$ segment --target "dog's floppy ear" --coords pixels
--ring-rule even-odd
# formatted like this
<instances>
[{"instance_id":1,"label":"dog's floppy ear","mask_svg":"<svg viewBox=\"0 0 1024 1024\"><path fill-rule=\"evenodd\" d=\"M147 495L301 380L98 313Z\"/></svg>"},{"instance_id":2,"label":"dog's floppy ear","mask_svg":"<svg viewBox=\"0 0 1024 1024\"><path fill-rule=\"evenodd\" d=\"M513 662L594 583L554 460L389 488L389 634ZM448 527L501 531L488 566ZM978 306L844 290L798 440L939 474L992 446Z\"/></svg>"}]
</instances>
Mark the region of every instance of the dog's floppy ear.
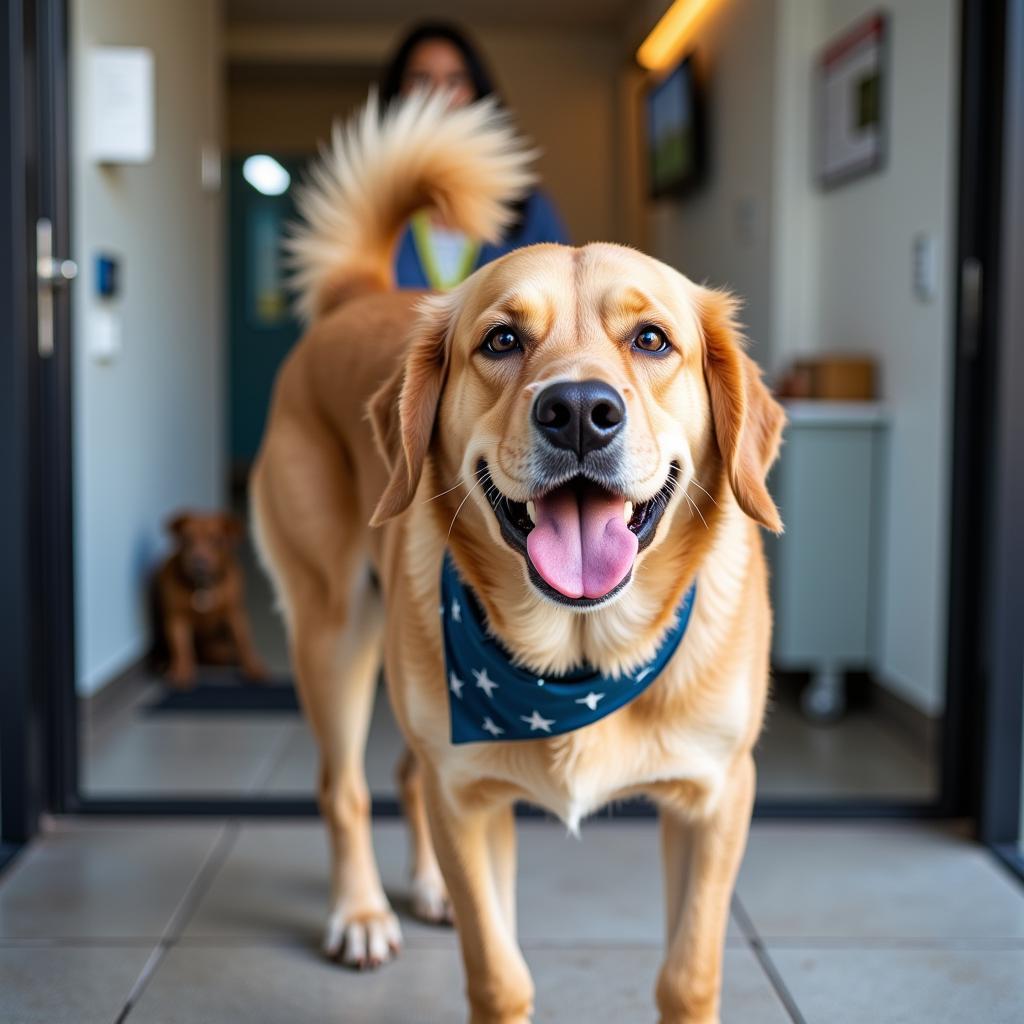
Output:
<instances>
[{"instance_id":1,"label":"dog's floppy ear","mask_svg":"<svg viewBox=\"0 0 1024 1024\"><path fill-rule=\"evenodd\" d=\"M375 440L389 470L389 480L370 521L370 526L378 526L403 512L411 503L419 483L425 459L433 434L437 411L447 374L451 332L455 307L454 292L424 299L404 363L378 390L370 399L368 410Z\"/></svg>"},{"instance_id":2,"label":"dog's floppy ear","mask_svg":"<svg viewBox=\"0 0 1024 1024\"><path fill-rule=\"evenodd\" d=\"M743 351L741 337L736 321L738 302L728 293L702 288L698 299L704 339L705 374L710 398L715 436L733 492L739 505L747 515L774 533L782 533L783 526L779 513L766 487L767 474L778 453L786 415L764 384L759 366Z\"/></svg>"}]
</instances>

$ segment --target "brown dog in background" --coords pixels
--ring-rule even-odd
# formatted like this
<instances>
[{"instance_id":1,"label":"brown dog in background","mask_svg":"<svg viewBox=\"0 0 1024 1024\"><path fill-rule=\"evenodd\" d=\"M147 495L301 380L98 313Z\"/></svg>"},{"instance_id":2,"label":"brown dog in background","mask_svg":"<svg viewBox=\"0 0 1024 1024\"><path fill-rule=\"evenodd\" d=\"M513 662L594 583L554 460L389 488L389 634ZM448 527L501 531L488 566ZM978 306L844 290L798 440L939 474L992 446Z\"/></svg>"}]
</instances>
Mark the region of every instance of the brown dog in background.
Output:
<instances>
[{"instance_id":1,"label":"brown dog in background","mask_svg":"<svg viewBox=\"0 0 1024 1024\"><path fill-rule=\"evenodd\" d=\"M244 524L237 517L222 513L179 512L168 521L167 529L178 545L157 570L154 583L156 641L153 659L163 670L166 679L181 690L195 684L197 663L240 666L245 677L255 681L265 680L267 672L253 645L244 600L244 578L235 550L244 533Z\"/></svg>"},{"instance_id":2,"label":"brown dog in background","mask_svg":"<svg viewBox=\"0 0 1024 1024\"><path fill-rule=\"evenodd\" d=\"M778 450L784 416L741 344L735 301L632 249L610 244L528 246L488 264L446 295L394 291L392 253L408 216L427 204L471 237L494 238L511 215L505 203L522 193L527 157L492 105L446 110L443 98L413 98L381 117L374 104L336 140L299 204L309 226L293 240L304 310L312 325L281 369L251 488L254 534L286 619L299 696L321 751L319 801L331 838L332 895L323 948L352 966L377 966L397 953L402 938L374 861L363 753L382 656L391 703L410 750L401 769L402 798L413 833L413 906L421 916L458 925L472 1024L526 1024L533 1015L533 983L516 939L514 804L524 799L561 817L571 828L606 803L644 794L659 806L665 867L666 953L655 990L661 1024L718 1024L723 947L734 880L743 853L755 790L754 749L767 697L771 617L759 526L782 530L764 480ZM515 741L451 743L449 705L464 684L447 676L442 638L440 572L446 552L510 658L548 680L584 663L606 675L631 678L655 653L689 587L699 579L687 633L654 683L624 707L576 731ZM595 425L612 423L615 439L596 454L556 447L548 437L538 398L552 387L577 384L613 391L622 413ZM581 589L531 540L542 522L556 554L583 554L588 574L608 537L623 541L634 528L646 536L612 578L585 578ZM578 515L587 528L582 550L568 517Z\"/></svg>"}]
</instances>

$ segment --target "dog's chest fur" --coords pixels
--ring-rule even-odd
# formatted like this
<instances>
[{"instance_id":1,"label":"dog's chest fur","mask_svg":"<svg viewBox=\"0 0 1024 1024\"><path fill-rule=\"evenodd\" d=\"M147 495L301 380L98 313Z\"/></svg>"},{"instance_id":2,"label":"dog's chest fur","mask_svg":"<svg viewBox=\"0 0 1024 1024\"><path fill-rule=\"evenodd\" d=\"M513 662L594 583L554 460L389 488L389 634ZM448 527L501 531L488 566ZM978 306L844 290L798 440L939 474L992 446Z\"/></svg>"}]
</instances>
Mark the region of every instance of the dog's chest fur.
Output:
<instances>
[{"instance_id":1,"label":"dog's chest fur","mask_svg":"<svg viewBox=\"0 0 1024 1024\"><path fill-rule=\"evenodd\" d=\"M734 538L720 545L701 573L691 623L677 653L651 688L621 710L580 730L544 740L452 746L448 742L448 699L437 623L417 614L421 608L438 608L434 587L424 585L436 554L416 544L405 550L413 566L422 558L422 574L411 575L420 582L410 587L413 608L406 612L422 620L422 631L404 629L392 635L405 649L402 665L403 684L396 695L409 731L431 747L431 761L438 766L443 787L471 801L474 789L498 786L557 815L574 831L582 819L610 802L645 793L684 812L699 813L713 804L736 754L743 747L763 705L763 694L751 689L753 643L722 651L747 580L748 547ZM436 648L427 659L421 641L437 632Z\"/></svg>"}]
</instances>

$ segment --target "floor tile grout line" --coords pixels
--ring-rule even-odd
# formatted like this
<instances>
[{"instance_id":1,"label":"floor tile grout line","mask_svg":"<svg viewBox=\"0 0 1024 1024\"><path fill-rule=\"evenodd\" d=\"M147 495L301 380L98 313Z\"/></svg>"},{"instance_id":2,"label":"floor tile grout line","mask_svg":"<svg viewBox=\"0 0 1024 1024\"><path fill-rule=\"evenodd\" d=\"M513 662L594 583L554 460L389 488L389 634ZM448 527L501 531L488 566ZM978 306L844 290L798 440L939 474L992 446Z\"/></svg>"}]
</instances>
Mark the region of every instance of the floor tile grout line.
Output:
<instances>
[{"instance_id":1,"label":"floor tile grout line","mask_svg":"<svg viewBox=\"0 0 1024 1024\"><path fill-rule=\"evenodd\" d=\"M827 951L867 951L876 950L899 951L1010 951L1024 948L1024 937L940 936L936 937L874 936L837 937L833 936L769 936L759 936L759 941L766 947L789 950Z\"/></svg>"},{"instance_id":2,"label":"floor tile grout line","mask_svg":"<svg viewBox=\"0 0 1024 1024\"><path fill-rule=\"evenodd\" d=\"M222 829L172 913L162 934L135 981L114 1024L123 1024L131 1013L163 959L176 942L195 909L226 860L241 829L235 820L227 820Z\"/></svg>"},{"instance_id":3,"label":"floor tile grout line","mask_svg":"<svg viewBox=\"0 0 1024 1024\"><path fill-rule=\"evenodd\" d=\"M639 941L597 940L582 942L567 939L563 941L524 941L519 945L523 952L593 951L661 952L664 948L663 943L656 941ZM195 936L180 938L172 944L177 948L198 948L309 949L315 947L298 939L287 941L268 937L254 937ZM458 942L454 937L446 939L406 938L402 947L403 951L447 949L457 953L459 949ZM749 945L745 939L729 940L725 948L732 950L747 950Z\"/></svg>"},{"instance_id":4,"label":"floor tile grout line","mask_svg":"<svg viewBox=\"0 0 1024 1024\"><path fill-rule=\"evenodd\" d=\"M944 937L939 938L861 937L844 938L812 936L802 937L765 935L757 939L765 948L786 951L822 952L946 952L957 953L1016 952L1024 950L1024 938ZM306 948L309 944L298 939L288 940L272 934L255 936L206 934L186 936L180 934L172 938L153 936L30 936L0 938L0 949L41 949L88 948L130 949L166 945L211 948ZM559 939L522 939L521 949L539 951L569 949L608 950L662 950L664 945L659 939L592 939L582 943L574 938ZM453 936L407 935L404 942L405 949L457 948L457 939ZM750 948L751 940L744 934L727 936L725 948L735 950Z\"/></svg>"},{"instance_id":5,"label":"floor tile grout line","mask_svg":"<svg viewBox=\"0 0 1024 1024\"><path fill-rule=\"evenodd\" d=\"M133 1008L137 999L144 990L149 979L155 971L166 953L167 948L159 942L151 951L128 995L122 1008L115 1020L114 1024L123 1024Z\"/></svg>"},{"instance_id":6,"label":"floor tile grout line","mask_svg":"<svg viewBox=\"0 0 1024 1024\"><path fill-rule=\"evenodd\" d=\"M159 937L147 936L32 936L30 937L10 937L0 938L0 949L63 948L80 948L91 947L124 948L150 947L161 942Z\"/></svg>"},{"instance_id":7,"label":"floor tile grout line","mask_svg":"<svg viewBox=\"0 0 1024 1024\"><path fill-rule=\"evenodd\" d=\"M165 945L174 945L180 937L196 909L233 849L241 830L238 820L230 819L225 822L223 832L211 849L172 916L162 938Z\"/></svg>"},{"instance_id":8,"label":"floor tile grout line","mask_svg":"<svg viewBox=\"0 0 1024 1024\"><path fill-rule=\"evenodd\" d=\"M793 996L763 942L750 916L737 894L734 894L732 902L732 914L748 942L752 951L793 1024L807 1024Z\"/></svg>"}]
</instances>

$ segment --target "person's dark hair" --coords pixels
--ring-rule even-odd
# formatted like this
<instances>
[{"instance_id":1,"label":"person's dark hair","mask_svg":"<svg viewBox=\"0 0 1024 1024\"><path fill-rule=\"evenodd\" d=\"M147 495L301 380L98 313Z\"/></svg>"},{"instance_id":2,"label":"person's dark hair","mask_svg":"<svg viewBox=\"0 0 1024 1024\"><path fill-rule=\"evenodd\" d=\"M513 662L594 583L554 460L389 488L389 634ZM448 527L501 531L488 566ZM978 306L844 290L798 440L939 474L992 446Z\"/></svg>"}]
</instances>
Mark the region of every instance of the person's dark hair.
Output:
<instances>
[{"instance_id":1,"label":"person's dark hair","mask_svg":"<svg viewBox=\"0 0 1024 1024\"><path fill-rule=\"evenodd\" d=\"M480 53L464 32L453 24L439 21L421 23L409 31L393 55L382 76L380 84L380 99L385 107L400 94L407 67L414 49L421 43L436 40L447 42L458 50L464 61L475 92L475 100L498 94L493 79Z\"/></svg>"},{"instance_id":2,"label":"person's dark hair","mask_svg":"<svg viewBox=\"0 0 1024 1024\"><path fill-rule=\"evenodd\" d=\"M380 81L379 91L382 109L386 109L388 105L400 95L406 71L413 51L420 43L436 40L444 41L455 47L462 56L475 92L474 100L478 101L492 95L500 105L504 104L482 55L463 30L451 23L440 21L430 21L418 24L406 34L385 69ZM528 199L528 195L511 204L514 212L513 220L506 230L506 237L518 231L522 226Z\"/></svg>"}]
</instances>

